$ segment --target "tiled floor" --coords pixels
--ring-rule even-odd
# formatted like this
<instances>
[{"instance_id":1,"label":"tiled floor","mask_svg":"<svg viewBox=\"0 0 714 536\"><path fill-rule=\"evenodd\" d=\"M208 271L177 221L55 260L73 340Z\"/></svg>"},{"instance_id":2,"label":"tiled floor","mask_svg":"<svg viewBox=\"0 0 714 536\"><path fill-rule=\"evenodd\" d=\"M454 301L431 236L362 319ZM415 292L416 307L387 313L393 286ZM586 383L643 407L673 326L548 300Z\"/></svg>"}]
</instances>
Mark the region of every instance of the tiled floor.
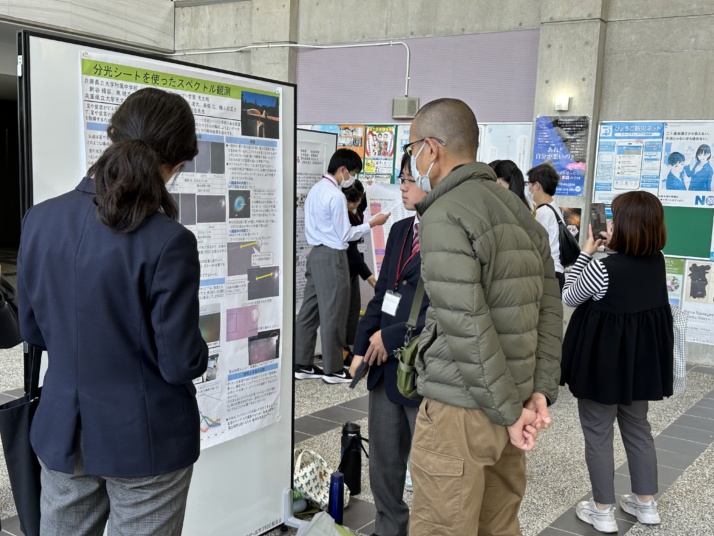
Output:
<instances>
[{"instance_id":1,"label":"tiled floor","mask_svg":"<svg viewBox=\"0 0 714 536\"><path fill-rule=\"evenodd\" d=\"M621 534L653 536L714 536L714 496L711 492L714 458L714 369L703 367L689 367L686 392L683 396L651 404L650 417L658 455L660 490L657 496L663 521L659 527L645 527L618 508L616 515ZM519 517L524 536L586 536L598 534L593 528L577 519L574 512L574 504L591 497L583 455L582 435L578 423L576 400L565 390L561 390L560 399L552 408L554 425L539 437L537 448L527 456L528 486ZM339 462L341 427L348 420L360 424L364 436L369 436L367 421L368 397L363 381L352 391L344 385L327 385L317 379L295 382L296 399L294 436L296 445L317 450L335 468ZM361 535L370 535L374 529L375 508L369 485L368 460L363 460L362 493L352 499L344 514L344 524ZM621 440L616 436L616 489L619 494L629 492L629 473ZM0 514L7 516L14 514L3 462L0 466ZM3 520L3 534L20 535L17 517ZM11 391L0 392L0 402L22 395L21 390L16 388ZM269 536L295 535L294 528L285 533L275 529ZM406 503L411 504L411 493L405 492ZM0 362L5 357L0 350Z\"/></svg>"}]
</instances>

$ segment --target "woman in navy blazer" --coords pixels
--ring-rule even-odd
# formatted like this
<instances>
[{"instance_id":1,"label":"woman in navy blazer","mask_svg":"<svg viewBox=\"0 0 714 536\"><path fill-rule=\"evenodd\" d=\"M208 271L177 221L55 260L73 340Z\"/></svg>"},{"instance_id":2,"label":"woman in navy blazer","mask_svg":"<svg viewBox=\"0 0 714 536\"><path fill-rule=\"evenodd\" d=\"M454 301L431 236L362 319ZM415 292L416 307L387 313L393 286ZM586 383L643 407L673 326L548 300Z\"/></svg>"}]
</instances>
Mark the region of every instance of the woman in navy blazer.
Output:
<instances>
[{"instance_id":1,"label":"woman in navy blazer","mask_svg":"<svg viewBox=\"0 0 714 536\"><path fill-rule=\"evenodd\" d=\"M25 341L49 352L41 399L31 427L31 443L42 465L41 534L100 534L109 518L109 534L180 534L193 464L199 456L199 414L192 380L206 371L208 350L198 328L199 261L195 236L175 220L178 210L164 184L198 153L194 118L188 103L180 96L149 87L131 94L114 114L106 131L112 143L73 191L34 206L25 216L18 261L20 328Z\"/></svg>"}]
</instances>

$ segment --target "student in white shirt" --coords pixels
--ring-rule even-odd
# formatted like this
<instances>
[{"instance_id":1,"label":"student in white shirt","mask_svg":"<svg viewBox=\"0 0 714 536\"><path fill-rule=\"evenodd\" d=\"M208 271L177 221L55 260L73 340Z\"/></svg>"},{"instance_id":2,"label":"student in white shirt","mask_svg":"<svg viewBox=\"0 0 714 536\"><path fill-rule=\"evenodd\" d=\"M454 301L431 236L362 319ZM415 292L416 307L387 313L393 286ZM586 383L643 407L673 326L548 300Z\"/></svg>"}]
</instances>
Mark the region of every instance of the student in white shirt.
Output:
<instances>
[{"instance_id":1,"label":"student in white shirt","mask_svg":"<svg viewBox=\"0 0 714 536\"><path fill-rule=\"evenodd\" d=\"M533 200L536 207L536 219L548 232L551 250L551 255L554 261L555 273L560 285L561 293L565 282L564 269L560 259L560 248L558 219L562 220L562 213L553 199L560 177L552 165L544 163L533 168L527 172L528 180L528 191Z\"/></svg>"},{"instance_id":2,"label":"student in white shirt","mask_svg":"<svg viewBox=\"0 0 714 536\"><path fill-rule=\"evenodd\" d=\"M307 242L313 246L307 260L304 299L296 322L294 375L296 379L312 379L321 378L328 383L346 383L351 381L351 376L344 368L342 349L345 343L345 330L349 304L349 270L346 252L349 242L367 234L372 227L385 224L390 214L378 214L367 222L357 226L352 226L349 219L346 199L341 190L352 185L362 168L362 161L358 154L348 149L338 149L331 158L326 175L312 187L305 201L305 231ZM324 371L313 365L318 326L320 330Z\"/></svg>"}]
</instances>

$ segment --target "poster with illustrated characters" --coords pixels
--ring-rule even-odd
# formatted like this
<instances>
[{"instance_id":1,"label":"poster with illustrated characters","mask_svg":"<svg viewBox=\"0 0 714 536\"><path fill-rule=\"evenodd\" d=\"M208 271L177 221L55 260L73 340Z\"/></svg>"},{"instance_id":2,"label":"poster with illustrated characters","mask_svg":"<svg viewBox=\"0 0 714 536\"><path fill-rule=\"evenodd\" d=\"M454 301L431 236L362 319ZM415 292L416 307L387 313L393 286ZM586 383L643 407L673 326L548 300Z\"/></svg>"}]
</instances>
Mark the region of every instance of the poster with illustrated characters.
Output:
<instances>
[{"instance_id":1,"label":"poster with illustrated characters","mask_svg":"<svg viewBox=\"0 0 714 536\"><path fill-rule=\"evenodd\" d=\"M714 345L714 262L687 260L685 265L682 304L682 309L689 313L688 321L687 342L693 342Z\"/></svg>"},{"instance_id":2,"label":"poster with illustrated characters","mask_svg":"<svg viewBox=\"0 0 714 536\"><path fill-rule=\"evenodd\" d=\"M714 208L714 171L712 159L712 147L714 143L714 122L691 122L669 122L665 124L660 175L660 184L659 197L663 205L702 208Z\"/></svg>"},{"instance_id":3,"label":"poster with illustrated characters","mask_svg":"<svg viewBox=\"0 0 714 536\"><path fill-rule=\"evenodd\" d=\"M338 144L338 148L345 148L355 151L364 161L365 153L365 148L364 144L365 134L365 125L351 124L340 124L339 127Z\"/></svg>"},{"instance_id":4,"label":"poster with illustrated characters","mask_svg":"<svg viewBox=\"0 0 714 536\"><path fill-rule=\"evenodd\" d=\"M560 181L555 195L580 197L584 195L586 170L589 120L588 116L540 116L536 118L532 164L534 166L547 162L553 165L560 176Z\"/></svg>"},{"instance_id":5,"label":"poster with illustrated characters","mask_svg":"<svg viewBox=\"0 0 714 536\"><path fill-rule=\"evenodd\" d=\"M366 175L376 174L377 175L387 175L392 176L394 169L394 162L396 151L396 133L397 127L394 125L367 125L365 139L365 154L363 172Z\"/></svg>"},{"instance_id":6,"label":"poster with illustrated characters","mask_svg":"<svg viewBox=\"0 0 714 536\"><path fill-rule=\"evenodd\" d=\"M217 74L196 78L196 73L178 65L158 65L136 58L128 59L108 53L80 52L86 167L91 166L110 143L106 133L112 114L130 94L144 88L153 87L176 93L184 98L192 109L196 123L198 154L166 185L178 208L178 220L197 237L201 276L199 295L200 307L199 327L209 349L208 370L194 381L200 413L201 448L211 447L277 422L279 416L284 278L283 239L283 205L281 117L282 107L281 93L234 85L233 79Z\"/></svg>"}]
</instances>

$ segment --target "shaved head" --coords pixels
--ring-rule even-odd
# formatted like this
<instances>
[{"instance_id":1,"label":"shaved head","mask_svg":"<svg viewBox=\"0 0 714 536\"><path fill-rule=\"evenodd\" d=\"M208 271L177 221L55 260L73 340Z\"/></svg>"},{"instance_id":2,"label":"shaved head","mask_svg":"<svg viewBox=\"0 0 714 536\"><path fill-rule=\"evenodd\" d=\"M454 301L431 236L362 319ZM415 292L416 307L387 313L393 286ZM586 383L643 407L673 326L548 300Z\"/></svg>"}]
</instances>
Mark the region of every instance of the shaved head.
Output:
<instances>
[{"instance_id":1,"label":"shaved head","mask_svg":"<svg viewBox=\"0 0 714 536\"><path fill-rule=\"evenodd\" d=\"M435 137L443 141L449 153L456 157L468 158L475 160L478 147L478 127L476 118L473 112L466 103L458 99L442 98L428 103L421 108L414 119L411 129L415 138Z\"/></svg>"}]
</instances>

